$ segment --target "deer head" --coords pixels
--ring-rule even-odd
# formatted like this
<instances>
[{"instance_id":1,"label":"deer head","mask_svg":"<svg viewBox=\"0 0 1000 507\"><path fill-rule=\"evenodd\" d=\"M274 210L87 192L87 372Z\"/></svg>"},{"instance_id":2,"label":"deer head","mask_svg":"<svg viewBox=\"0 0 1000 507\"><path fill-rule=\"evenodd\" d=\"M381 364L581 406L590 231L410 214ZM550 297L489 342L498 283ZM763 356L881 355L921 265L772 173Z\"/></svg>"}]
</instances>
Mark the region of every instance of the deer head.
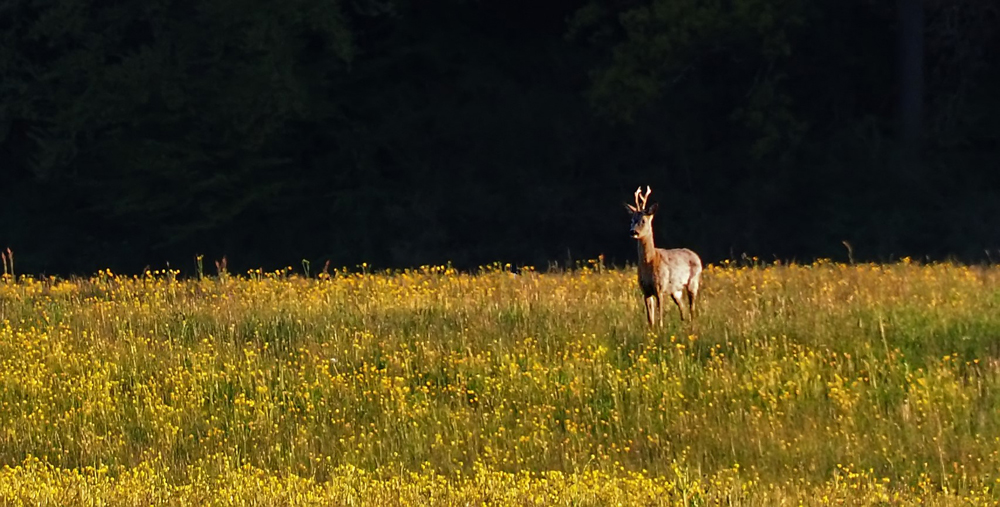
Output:
<instances>
[{"instance_id":1,"label":"deer head","mask_svg":"<svg viewBox=\"0 0 1000 507\"><path fill-rule=\"evenodd\" d=\"M647 185L644 195L640 185L634 193L635 205L625 204L626 208L632 215L630 233L632 238L637 239L652 234L652 219L658 208L658 203L655 203L651 206L647 207L647 202L652 189Z\"/></svg>"}]
</instances>

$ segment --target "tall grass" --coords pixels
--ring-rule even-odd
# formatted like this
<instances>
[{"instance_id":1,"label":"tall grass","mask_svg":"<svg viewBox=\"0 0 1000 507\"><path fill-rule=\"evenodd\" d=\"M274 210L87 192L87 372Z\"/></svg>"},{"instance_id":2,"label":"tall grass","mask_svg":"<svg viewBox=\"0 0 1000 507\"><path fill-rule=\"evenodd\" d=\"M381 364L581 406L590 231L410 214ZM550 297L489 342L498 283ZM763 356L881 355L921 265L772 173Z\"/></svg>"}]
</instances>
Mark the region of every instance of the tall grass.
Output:
<instances>
[{"instance_id":1,"label":"tall grass","mask_svg":"<svg viewBox=\"0 0 1000 507\"><path fill-rule=\"evenodd\" d=\"M0 283L0 464L0 499L37 505L112 503L436 504L642 504L719 502L738 505L792 503L994 503L1000 496L1000 269L942 264L847 265L820 262L811 265L709 266L704 274L700 314L693 324L681 323L674 312L662 330L647 329L633 271L583 268L565 273L508 272L493 267L468 275L441 266L390 273L346 273L307 279L284 271L182 281L171 272L126 277L103 271L88 280L8 279Z\"/></svg>"}]
</instances>

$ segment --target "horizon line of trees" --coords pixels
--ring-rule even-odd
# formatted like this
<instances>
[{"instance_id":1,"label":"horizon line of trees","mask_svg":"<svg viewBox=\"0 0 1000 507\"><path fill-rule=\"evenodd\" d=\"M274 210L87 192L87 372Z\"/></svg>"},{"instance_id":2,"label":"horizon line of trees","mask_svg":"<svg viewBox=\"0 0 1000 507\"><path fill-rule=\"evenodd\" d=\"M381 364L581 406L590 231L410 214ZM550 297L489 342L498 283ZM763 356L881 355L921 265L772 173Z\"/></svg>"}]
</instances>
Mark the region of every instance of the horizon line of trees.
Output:
<instances>
[{"instance_id":1,"label":"horizon line of trees","mask_svg":"<svg viewBox=\"0 0 1000 507\"><path fill-rule=\"evenodd\" d=\"M846 258L845 240L857 261L912 258L991 262L1000 243L1000 46L1000 5L982 0L813 1L795 0L556 0L539 5L525 0L453 0L428 4L406 0L310 1L208 0L197 3L166 0L126 3L9 0L0 6L0 244L19 254L21 273L94 273L99 267L134 273L146 266L189 265L194 254L231 259L233 270L331 260L333 265L399 267L443 263L472 268L495 261L539 266L600 256L621 265L636 255L621 205L638 185L650 185L661 210L655 223L657 245L690 247L710 262L745 254L770 259Z\"/></svg>"}]
</instances>

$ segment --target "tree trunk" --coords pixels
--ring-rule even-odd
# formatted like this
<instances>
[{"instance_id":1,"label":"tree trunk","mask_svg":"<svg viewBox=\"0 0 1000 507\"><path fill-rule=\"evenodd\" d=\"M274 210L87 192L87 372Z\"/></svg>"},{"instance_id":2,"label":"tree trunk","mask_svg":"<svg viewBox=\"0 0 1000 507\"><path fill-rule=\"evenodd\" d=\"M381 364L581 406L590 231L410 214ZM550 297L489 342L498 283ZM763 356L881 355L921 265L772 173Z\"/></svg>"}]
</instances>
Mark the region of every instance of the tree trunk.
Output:
<instances>
[{"instance_id":1,"label":"tree trunk","mask_svg":"<svg viewBox=\"0 0 1000 507\"><path fill-rule=\"evenodd\" d=\"M899 88L899 100L897 113L898 129L898 137L901 153L902 170L913 173L919 172L923 114L924 66L924 0L897 0L897 53Z\"/></svg>"}]
</instances>

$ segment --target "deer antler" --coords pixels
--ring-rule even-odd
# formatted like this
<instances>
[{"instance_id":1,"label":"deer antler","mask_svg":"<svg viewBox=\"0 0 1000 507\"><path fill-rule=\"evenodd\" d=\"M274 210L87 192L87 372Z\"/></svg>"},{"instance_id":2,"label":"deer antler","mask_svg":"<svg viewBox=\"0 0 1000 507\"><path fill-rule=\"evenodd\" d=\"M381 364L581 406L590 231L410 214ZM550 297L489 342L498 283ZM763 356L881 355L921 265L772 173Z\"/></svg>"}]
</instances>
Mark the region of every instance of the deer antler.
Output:
<instances>
[{"instance_id":1,"label":"deer antler","mask_svg":"<svg viewBox=\"0 0 1000 507\"><path fill-rule=\"evenodd\" d=\"M636 206L640 211L646 208L647 201L649 196L651 192L651 188L647 185L646 191L644 195L641 195L642 191L641 186L638 187L634 194Z\"/></svg>"}]
</instances>

